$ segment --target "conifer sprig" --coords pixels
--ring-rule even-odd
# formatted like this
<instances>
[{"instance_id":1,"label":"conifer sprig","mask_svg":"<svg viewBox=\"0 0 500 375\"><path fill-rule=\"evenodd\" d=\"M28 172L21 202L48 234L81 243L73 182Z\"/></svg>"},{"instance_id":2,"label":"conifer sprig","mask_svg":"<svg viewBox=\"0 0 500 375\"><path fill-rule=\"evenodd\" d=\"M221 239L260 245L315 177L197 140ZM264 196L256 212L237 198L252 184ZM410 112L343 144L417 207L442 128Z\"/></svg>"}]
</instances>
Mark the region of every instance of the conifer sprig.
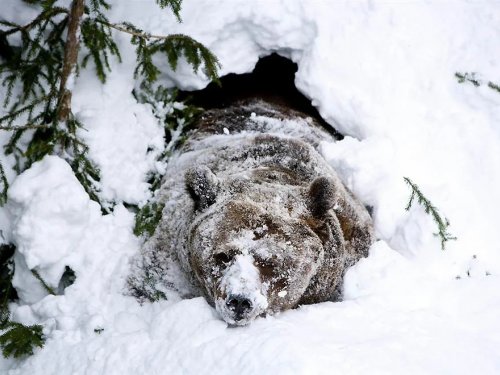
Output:
<instances>
[{"instance_id":1,"label":"conifer sprig","mask_svg":"<svg viewBox=\"0 0 500 375\"><path fill-rule=\"evenodd\" d=\"M129 23L112 24L104 13L111 8L107 0L73 0L68 8L56 4L59 0L27 0L31 4L40 6L41 11L34 19L23 26L0 18L0 82L5 89L4 108L8 108L7 113L0 118L0 130L12 131L12 135L5 148L6 154L12 154L16 161L15 170L19 173L48 154L59 154L69 162L75 174L91 198L98 201L97 186L100 172L88 157L88 148L77 135L77 129L84 129L71 111L71 89L67 83L92 61L99 81L105 82L107 74L111 71L111 57L121 61L120 51L113 37L112 29L132 35L131 42L136 45L137 59L135 77L154 83L161 72L152 59L156 54L164 53L170 66L175 70L180 57L184 56L196 73L201 67L209 79L217 81L220 65L216 57L202 44L186 35L176 34L163 36L149 34ZM161 8L169 8L180 23L181 0L155 0ZM8 188L3 167L0 167L0 204ZM11 46L9 37L15 34L19 35L20 43ZM22 145L18 144L21 139L25 140ZM82 58L78 58L81 50Z\"/></svg>"},{"instance_id":2,"label":"conifer sprig","mask_svg":"<svg viewBox=\"0 0 500 375\"><path fill-rule=\"evenodd\" d=\"M433 234L439 237L441 241L441 247L444 251L446 242L450 240L456 240L457 238L453 236L448 232L448 228L450 224L447 218L442 218L439 213L437 208L425 197L416 184L411 181L408 177L404 177L404 181L409 185L412 190L408 203L405 209L409 211L416 197L418 203L424 207L425 212L431 216L435 222L438 228L438 232Z\"/></svg>"},{"instance_id":3,"label":"conifer sprig","mask_svg":"<svg viewBox=\"0 0 500 375\"><path fill-rule=\"evenodd\" d=\"M43 329L42 325L36 325L26 326L20 323L10 321L0 328L6 331L0 335L0 347L2 348L2 352L5 357L13 356L15 358L19 358L28 355L32 355L35 347L42 348L44 344Z\"/></svg>"},{"instance_id":4,"label":"conifer sprig","mask_svg":"<svg viewBox=\"0 0 500 375\"><path fill-rule=\"evenodd\" d=\"M8 307L9 302L17 298L17 294L12 285L12 279L14 275L14 271L15 267L13 257L15 250L15 246L8 244L0 244L0 330L9 321L10 315Z\"/></svg>"},{"instance_id":5,"label":"conifer sprig","mask_svg":"<svg viewBox=\"0 0 500 375\"><path fill-rule=\"evenodd\" d=\"M53 288L49 286L46 282L40 275L37 270L32 269L31 272L34 277L41 283L46 292L52 295L56 295L56 293Z\"/></svg>"},{"instance_id":6,"label":"conifer sprig","mask_svg":"<svg viewBox=\"0 0 500 375\"><path fill-rule=\"evenodd\" d=\"M136 53L138 63L134 72L136 78L141 75L150 83L156 81L160 72L153 61L153 56L158 53L163 53L167 56L168 62L172 69L176 70L179 58L183 55L192 67L195 74L203 64L203 71L209 79L218 82L218 69L220 69L221 65L216 56L206 47L203 44L188 36L183 34L172 34L164 36L147 33L130 23L124 22L119 24L106 23L107 26L122 32L132 35L131 43L136 46Z\"/></svg>"},{"instance_id":7,"label":"conifer sprig","mask_svg":"<svg viewBox=\"0 0 500 375\"><path fill-rule=\"evenodd\" d=\"M16 161L15 170L20 173L45 156L51 154L56 154L68 161L79 181L92 199L99 202L97 191L100 172L88 157L88 148L78 134L84 128L72 111L71 103L73 78L92 61L99 81L105 82L107 74L111 71L111 57L121 61L120 51L113 38L112 29L131 34L137 53L137 64L136 75L151 83L158 78L160 71L153 62L153 56L158 53L166 54L168 63L175 71L180 57L184 56L195 72L202 68L209 78L217 80L217 72L220 65L217 59L205 46L188 36L179 34L163 36L149 34L128 23L114 24L109 21L105 13L111 6L104 0L72 0L68 7L55 5L60 0L23 0L30 4L39 6L40 14L23 26L0 18L0 83L4 89L3 107L7 112L0 117L0 131L11 131L11 137L5 147L5 153L13 155ZM15 291L12 287L11 253L6 259L1 258L0 289L3 293L0 304L0 346L4 355L18 357L32 354L35 347L41 347L45 344L41 325L26 326L20 323L10 321L8 302ZM181 0L155 0L161 8L169 8L180 23ZM150 232L157 223L159 212L162 206L158 203L150 212L153 217L144 214L144 230ZM0 163L0 204L6 203L8 184L4 168ZM188 106L184 117L174 121L182 129L195 114L195 110ZM176 126L169 128L171 120L168 116L163 119L169 136L172 129L180 137L181 132ZM33 275L40 281L49 294L55 294L55 290L46 283L34 270ZM162 98L166 98L166 90L162 89ZM167 137L167 142L175 143L172 139ZM105 212L105 206L100 202Z\"/></svg>"},{"instance_id":8,"label":"conifer sprig","mask_svg":"<svg viewBox=\"0 0 500 375\"><path fill-rule=\"evenodd\" d=\"M97 76L103 84L106 80L106 72L111 72L111 67L109 61L109 56L115 56L120 63L122 61L119 49L113 38L109 24L109 20L100 9L100 6L107 10L111 6L102 0L92 0L91 7L85 9L86 18L81 22L81 30L82 42L86 48L87 52L82 61L81 65L82 69L87 67L89 59L92 58L95 66Z\"/></svg>"},{"instance_id":9,"label":"conifer sprig","mask_svg":"<svg viewBox=\"0 0 500 375\"><path fill-rule=\"evenodd\" d=\"M466 72L467 73L461 73L457 72L456 71L455 76L460 84L461 83L468 82L472 84L476 87L480 87L484 83L482 80L478 78L476 73L474 72L470 73ZM496 84L492 81L488 81L487 86L491 89L499 93L500 93L500 85Z\"/></svg>"},{"instance_id":10,"label":"conifer sprig","mask_svg":"<svg viewBox=\"0 0 500 375\"><path fill-rule=\"evenodd\" d=\"M499 94L500 92L500 85L498 85L490 81L489 83L488 81L488 87L498 92Z\"/></svg>"},{"instance_id":11,"label":"conifer sprig","mask_svg":"<svg viewBox=\"0 0 500 375\"><path fill-rule=\"evenodd\" d=\"M0 164L0 186L4 187L0 190L0 205L2 205L6 203L7 199L7 191L6 187L8 186L8 182L6 176L5 171L1 163Z\"/></svg>"},{"instance_id":12,"label":"conifer sprig","mask_svg":"<svg viewBox=\"0 0 500 375\"><path fill-rule=\"evenodd\" d=\"M42 326L38 325L26 326L20 323L10 321L9 303L17 298L17 294L12 285L12 280L14 273L14 263L12 258L15 251L15 246L8 244L0 244L0 332L0 348L2 348L2 352L5 357L12 356L16 358L26 355L32 354L35 347L42 347L44 340L42 333Z\"/></svg>"},{"instance_id":13,"label":"conifer sprig","mask_svg":"<svg viewBox=\"0 0 500 375\"><path fill-rule=\"evenodd\" d=\"M157 4L163 9L164 8L169 7L176 17L179 22L181 22L180 12L181 8L182 0L156 0Z\"/></svg>"}]
</instances>

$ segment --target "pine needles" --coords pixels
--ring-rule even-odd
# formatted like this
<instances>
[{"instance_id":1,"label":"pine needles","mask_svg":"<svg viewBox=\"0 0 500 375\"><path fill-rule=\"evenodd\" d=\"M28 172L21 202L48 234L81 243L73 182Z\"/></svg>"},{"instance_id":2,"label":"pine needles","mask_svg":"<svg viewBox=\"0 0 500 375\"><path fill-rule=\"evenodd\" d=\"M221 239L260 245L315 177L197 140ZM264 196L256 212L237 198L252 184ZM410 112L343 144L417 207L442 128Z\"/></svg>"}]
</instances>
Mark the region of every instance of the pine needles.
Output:
<instances>
[{"instance_id":1,"label":"pine needles","mask_svg":"<svg viewBox=\"0 0 500 375\"><path fill-rule=\"evenodd\" d=\"M14 156L16 162L15 169L18 174L46 155L55 154L67 160L79 181L92 199L99 202L98 193L99 170L88 156L88 148L79 135L83 126L72 112L70 83L81 69L88 68L92 61L97 78L104 83L111 68L111 58L121 62L121 54L113 36L113 29L131 35L131 43L136 46L137 63L134 74L137 79L152 83L158 79L161 70L154 63L153 57L158 54L164 54L171 68L175 70L182 56L196 73L201 69L211 80L217 81L220 64L215 55L202 44L187 35L177 34L163 36L150 34L128 22L112 23L105 14L111 7L105 0L73 0L69 7L56 5L59 0L30 0L29 3L40 8L40 14L23 26L0 18L0 82L5 90L3 106L8 112L0 118L0 130L11 131L11 137L5 148L5 154ZM155 0L160 7L170 9L180 23L181 0ZM0 164L0 205L6 201L8 184L4 168ZM13 44L14 34L20 41Z\"/></svg>"},{"instance_id":2,"label":"pine needles","mask_svg":"<svg viewBox=\"0 0 500 375\"><path fill-rule=\"evenodd\" d=\"M103 84L106 80L106 73L112 70L109 62L110 56L115 56L121 63L121 55L117 45L114 40L109 26L109 21L105 15L101 10L101 7L106 10L110 8L109 4L101 0L92 0L91 7L85 9L86 18L81 22L81 35L83 44L86 48L86 53L82 61L81 67L86 68L91 57L94 63L96 74L99 79Z\"/></svg>"},{"instance_id":3,"label":"pine needles","mask_svg":"<svg viewBox=\"0 0 500 375\"><path fill-rule=\"evenodd\" d=\"M14 273L14 263L12 258L15 250L14 245L2 244L0 246L0 330L9 319L10 315L8 307L9 302L14 300L17 298L17 294L12 285L12 280Z\"/></svg>"},{"instance_id":4,"label":"pine needles","mask_svg":"<svg viewBox=\"0 0 500 375\"><path fill-rule=\"evenodd\" d=\"M409 185L412 190L411 196L405 209L409 211L416 197L419 204L423 206L426 213L432 217L438 228L438 232L433 234L439 237L441 241L441 247L444 251L446 242L450 240L456 240L457 238L453 236L448 232L448 228L450 224L448 219L441 217L436 207L425 197L416 184L411 181L408 177L404 177L404 181Z\"/></svg>"},{"instance_id":5,"label":"pine needles","mask_svg":"<svg viewBox=\"0 0 500 375\"><path fill-rule=\"evenodd\" d=\"M207 77L214 81L218 82L218 71L220 64L216 56L203 45L187 35L179 34L173 34L166 36L153 35L145 32L127 21L120 24L114 24L106 23L107 26L132 35L131 43L136 46L137 64L134 73L136 78L143 77L147 82L151 83L156 81L160 72L159 68L153 63L153 56L159 53L165 54L170 67L174 70L176 70L180 56L184 56L187 62L192 66L195 73L203 66L203 71Z\"/></svg>"},{"instance_id":6,"label":"pine needles","mask_svg":"<svg viewBox=\"0 0 500 375\"><path fill-rule=\"evenodd\" d=\"M163 9L164 8L169 7L176 17L179 22L181 22L181 20L180 13L182 0L156 0L157 4Z\"/></svg>"},{"instance_id":7,"label":"pine needles","mask_svg":"<svg viewBox=\"0 0 500 375\"><path fill-rule=\"evenodd\" d=\"M66 113L61 116L67 90L66 83L72 70L70 65L68 74L63 74L68 45L65 39L70 19L70 10L59 6L55 6L56 0L39 1L42 11L38 16L26 25L20 25L5 21L0 21L0 25L8 28L0 30L0 35L8 52L0 63L0 74L5 91L4 108L8 108L7 114L0 118L0 129L12 131L11 137L5 148L5 154L14 156L16 161L15 168L18 174L46 155L55 154L62 156L74 167L76 160L87 159L85 175L94 173L97 169L87 157L87 147L77 135L77 130L83 127L71 112L70 106L66 109ZM95 197L95 185L87 178L82 178L80 173L79 179L86 191ZM17 34L21 36L21 43L17 46L10 46L7 36ZM7 187L7 180L2 178L2 193L5 202Z\"/></svg>"},{"instance_id":8,"label":"pine needles","mask_svg":"<svg viewBox=\"0 0 500 375\"><path fill-rule=\"evenodd\" d=\"M14 358L18 358L29 355L32 355L35 347L42 348L44 344L43 331L43 327L40 325L34 325L28 326L15 322L8 322L4 327L0 327L6 331L0 336L0 347L2 348L2 352L5 357L13 356Z\"/></svg>"},{"instance_id":9,"label":"pine needles","mask_svg":"<svg viewBox=\"0 0 500 375\"><path fill-rule=\"evenodd\" d=\"M161 163L165 163L169 156L172 150L182 145L192 124L194 123L201 113L201 109L186 103L181 103L176 101L177 92L174 90L170 90L160 85L155 87L146 81L138 88L133 93L138 102L149 104L158 122L164 126L166 147L157 159ZM153 199L138 210L135 220L134 234L137 236L152 236L161 219L164 204ZM159 170L149 175L150 190L154 193L160 186L163 175Z\"/></svg>"},{"instance_id":10,"label":"pine needles","mask_svg":"<svg viewBox=\"0 0 500 375\"><path fill-rule=\"evenodd\" d=\"M480 79L478 78L476 73L474 72L470 73L466 72L467 73L461 73L457 72L456 71L455 76L460 84L461 83L467 82L472 84L476 87L480 87L484 82ZM492 81L488 81L487 86L491 89L499 93L500 93L500 85L496 84Z\"/></svg>"},{"instance_id":11,"label":"pine needles","mask_svg":"<svg viewBox=\"0 0 500 375\"><path fill-rule=\"evenodd\" d=\"M43 328L41 325L36 325L26 326L20 323L10 321L10 315L8 307L8 302L17 299L17 294L12 285L12 279L14 272L14 264L12 259L15 249L13 245L2 244L0 247L0 331L4 331L0 336L0 346L5 357L13 356L15 358L33 354L34 347L43 347L44 341L42 332Z\"/></svg>"},{"instance_id":12,"label":"pine needles","mask_svg":"<svg viewBox=\"0 0 500 375\"><path fill-rule=\"evenodd\" d=\"M163 36L150 34L127 22L113 23L105 16L111 5L104 0L72 0L68 6L68 1L52 0L23 0L39 10L39 14L26 24L22 25L0 18L0 82L4 93L2 105L5 113L0 117L0 130L10 132L10 138L4 149L6 155L13 155L15 162L14 170L20 173L47 155L59 155L69 163L75 175L91 198L100 203L104 211L106 206L99 199L98 184L101 172L88 156L88 147L79 135L84 126L73 112L71 104L73 83L81 70L93 65L98 79L104 84L112 66L112 58L121 63L121 55L117 44L114 39L114 30L131 35L131 43L136 46L137 60L135 78L143 82L144 93L136 96L138 100L152 105L159 121L164 124L167 143L171 146L182 140L181 136L198 112L196 108L179 104L174 108L175 94L159 86L154 90L149 86L157 80L161 72L154 62L154 56L164 54L171 68L175 70L181 58L193 67L194 72L201 70L212 80L217 81L220 65L216 57L202 44L187 35L177 34ZM15 292L12 286L13 265L12 258L13 248L5 253L3 245L0 249L0 289L1 293L0 318L0 343L4 356L12 356L16 358L33 353L34 348L43 346L44 340L41 325L26 326L10 320L8 304ZM162 204L154 202L142 209L135 232L152 234L161 216ZM160 7L170 9L180 23L181 0L155 0ZM0 204L6 203L8 183L4 167L0 164ZM68 268L67 280L61 282L56 291L61 292L75 277L74 272ZM50 287L34 269L33 273L49 294L57 294L55 289ZM157 174L152 182L155 187L160 182L161 175Z\"/></svg>"},{"instance_id":13,"label":"pine needles","mask_svg":"<svg viewBox=\"0 0 500 375\"><path fill-rule=\"evenodd\" d=\"M39 281L46 291L48 293L51 295L56 295L56 293L53 288L49 286L46 282L40 275L37 270L32 269L31 272L34 277Z\"/></svg>"},{"instance_id":14,"label":"pine needles","mask_svg":"<svg viewBox=\"0 0 500 375\"><path fill-rule=\"evenodd\" d=\"M161 219L164 206L164 204L154 202L147 204L141 208L139 212L136 215L136 219L134 229L134 233L136 236L140 236L144 235L151 236L154 232Z\"/></svg>"}]
</instances>

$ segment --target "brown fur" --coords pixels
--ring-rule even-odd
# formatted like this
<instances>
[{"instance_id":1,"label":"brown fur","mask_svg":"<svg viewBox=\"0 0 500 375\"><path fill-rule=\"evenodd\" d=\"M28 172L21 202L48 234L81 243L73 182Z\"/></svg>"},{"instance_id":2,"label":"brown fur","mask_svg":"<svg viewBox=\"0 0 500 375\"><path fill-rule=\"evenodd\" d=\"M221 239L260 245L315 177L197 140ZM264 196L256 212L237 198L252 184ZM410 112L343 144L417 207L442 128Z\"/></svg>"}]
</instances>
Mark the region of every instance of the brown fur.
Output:
<instances>
[{"instance_id":1,"label":"brown fur","mask_svg":"<svg viewBox=\"0 0 500 375\"><path fill-rule=\"evenodd\" d=\"M143 254L150 274L158 275L158 285L163 286L175 283L169 275L172 270L182 270L186 281L176 289L184 295L203 294L229 324L246 325L256 316L293 308L302 304L338 299L343 275L347 267L365 255L374 238L371 220L363 205L354 198L316 149L320 141L331 137L302 115L260 102L252 102L229 108L210 111L200 120L197 131L170 162L161 193L166 204L160 226L145 247ZM154 264L150 259L163 259L164 264Z\"/></svg>"}]
</instances>

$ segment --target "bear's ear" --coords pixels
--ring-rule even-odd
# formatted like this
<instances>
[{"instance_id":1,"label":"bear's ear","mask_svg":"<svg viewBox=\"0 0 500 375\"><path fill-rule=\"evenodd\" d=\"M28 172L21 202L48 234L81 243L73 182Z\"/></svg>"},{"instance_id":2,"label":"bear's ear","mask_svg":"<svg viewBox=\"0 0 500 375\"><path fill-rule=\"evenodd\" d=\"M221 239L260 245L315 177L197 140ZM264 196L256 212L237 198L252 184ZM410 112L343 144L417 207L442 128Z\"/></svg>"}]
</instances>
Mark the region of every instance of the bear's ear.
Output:
<instances>
[{"instance_id":1,"label":"bear's ear","mask_svg":"<svg viewBox=\"0 0 500 375\"><path fill-rule=\"evenodd\" d=\"M185 175L186 186L191 198L195 201L195 210L204 210L215 202L219 189L219 180L209 168L205 166L201 166L188 169Z\"/></svg>"},{"instance_id":2,"label":"bear's ear","mask_svg":"<svg viewBox=\"0 0 500 375\"><path fill-rule=\"evenodd\" d=\"M309 188L308 197L308 205L309 209L314 217L319 218L324 218L328 211L334 207L335 203L335 198L336 194L334 181L331 179L323 176L315 179L311 184Z\"/></svg>"}]
</instances>

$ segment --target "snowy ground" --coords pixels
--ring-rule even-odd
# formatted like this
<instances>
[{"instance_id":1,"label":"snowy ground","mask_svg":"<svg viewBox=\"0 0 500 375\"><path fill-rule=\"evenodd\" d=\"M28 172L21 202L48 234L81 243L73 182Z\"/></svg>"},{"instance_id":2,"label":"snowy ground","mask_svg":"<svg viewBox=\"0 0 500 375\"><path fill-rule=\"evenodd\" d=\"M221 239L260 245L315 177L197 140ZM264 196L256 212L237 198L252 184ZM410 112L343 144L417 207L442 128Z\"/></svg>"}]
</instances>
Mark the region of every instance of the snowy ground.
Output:
<instances>
[{"instance_id":1,"label":"snowy ground","mask_svg":"<svg viewBox=\"0 0 500 375\"><path fill-rule=\"evenodd\" d=\"M345 279L345 302L313 305L257 321L249 327L230 329L201 298L141 305L122 294L130 257L137 252L141 242L132 235L133 215L119 204L112 215L102 216L99 207L89 200L66 163L55 157L46 158L13 182L9 203L0 213L3 235L17 244L15 281L21 296L21 304L12 306L14 319L27 323L42 323L48 338L45 347L24 361L0 359L0 372L11 374L332 374L499 374L500 366L500 246L497 240L500 205L500 95L489 88L457 83L454 73L476 71L485 79L499 83L500 3L491 1L412 1L184 0L181 25L167 11L159 11L152 0L116 1L109 18L115 22L127 19L155 34L185 32L208 45L223 63L223 74L250 72L259 57L275 51L299 63L296 85L318 107L323 117L347 136L343 141L323 145L324 155L340 173L345 182L366 204L372 205L379 242L373 246L369 256L351 269ZM161 148L161 132L147 108L131 97L133 64L132 51L122 38L125 63L116 67L103 87L89 71L82 74L76 85L75 109L89 130L84 134L103 173L103 194L110 199L139 203L149 198L145 176L154 166L154 158L145 154L149 146ZM404 209L410 192L402 177L409 176L451 221L450 231L459 238L441 251L432 221L417 204L408 213ZM27 268L36 267L49 283L56 283L67 264L77 272L76 282L61 296L47 296ZM164 77L165 81L189 89L201 88L208 82L191 74L190 67L184 66ZM2 11L8 19L12 15L31 17L17 1L8 0Z\"/></svg>"}]
</instances>

